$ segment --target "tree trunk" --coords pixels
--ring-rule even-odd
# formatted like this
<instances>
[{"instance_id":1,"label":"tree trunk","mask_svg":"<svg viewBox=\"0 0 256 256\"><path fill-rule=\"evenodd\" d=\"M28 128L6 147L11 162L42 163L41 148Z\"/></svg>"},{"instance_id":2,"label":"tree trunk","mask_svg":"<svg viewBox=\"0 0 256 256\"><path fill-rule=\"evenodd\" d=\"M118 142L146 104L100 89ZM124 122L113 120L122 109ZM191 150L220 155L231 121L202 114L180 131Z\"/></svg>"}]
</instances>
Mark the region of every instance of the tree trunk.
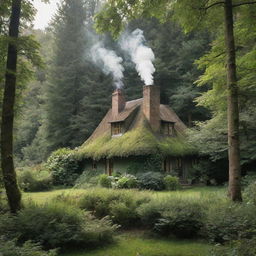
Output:
<instances>
[{"instance_id":1,"label":"tree trunk","mask_svg":"<svg viewBox=\"0 0 256 256\"><path fill-rule=\"evenodd\" d=\"M13 128L14 112L15 96L16 80L17 58L17 47L16 45L19 31L19 27L21 6L21 0L12 0L12 9L9 28L9 40L7 58L6 72L5 77L5 82L2 113L1 134L1 162L5 187L7 195L9 206L12 213L16 213L21 207L21 194L17 184L16 175L14 167L13 156Z\"/></svg>"},{"instance_id":2,"label":"tree trunk","mask_svg":"<svg viewBox=\"0 0 256 256\"><path fill-rule=\"evenodd\" d=\"M229 155L229 195L233 201L242 201L240 179L241 179L240 168L240 161L239 138L239 119L238 96L238 89L236 73L236 63L234 35L233 23L233 19L232 0L225 0L225 39L227 55L227 98L228 104L227 108L228 130L228 143L229 147L228 151Z\"/></svg>"}]
</instances>

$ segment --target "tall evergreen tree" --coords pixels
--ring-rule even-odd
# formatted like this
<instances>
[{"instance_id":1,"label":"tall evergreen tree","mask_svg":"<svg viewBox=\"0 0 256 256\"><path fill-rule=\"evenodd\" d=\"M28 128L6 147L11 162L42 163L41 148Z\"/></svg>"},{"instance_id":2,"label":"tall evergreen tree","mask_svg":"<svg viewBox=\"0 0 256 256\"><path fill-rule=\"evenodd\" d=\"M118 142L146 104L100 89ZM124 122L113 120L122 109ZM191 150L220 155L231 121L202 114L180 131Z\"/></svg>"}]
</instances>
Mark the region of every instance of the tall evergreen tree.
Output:
<instances>
[{"instance_id":1,"label":"tall evergreen tree","mask_svg":"<svg viewBox=\"0 0 256 256\"><path fill-rule=\"evenodd\" d=\"M84 23L86 19L84 4L82 0L75 1L69 0L64 0L61 4L53 24L53 28L55 41L55 55L53 58L52 70L50 74L50 79L46 93L47 100L46 105L46 137L49 144L49 148L52 150L60 147L73 146L79 132L74 125L75 119L78 113L80 106L80 102L84 94L83 90L84 76L86 71L86 67L84 59L86 42L85 35Z\"/></svg>"}]
</instances>

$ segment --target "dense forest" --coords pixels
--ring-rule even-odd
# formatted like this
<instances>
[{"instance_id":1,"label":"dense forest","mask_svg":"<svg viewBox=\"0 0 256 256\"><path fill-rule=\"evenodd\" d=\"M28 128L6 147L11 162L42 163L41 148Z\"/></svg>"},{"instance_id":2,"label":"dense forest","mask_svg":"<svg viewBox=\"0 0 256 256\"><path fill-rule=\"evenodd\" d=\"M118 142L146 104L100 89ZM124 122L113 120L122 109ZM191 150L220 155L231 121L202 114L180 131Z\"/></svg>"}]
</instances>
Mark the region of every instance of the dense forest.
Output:
<instances>
[{"instance_id":1,"label":"dense forest","mask_svg":"<svg viewBox=\"0 0 256 256\"><path fill-rule=\"evenodd\" d=\"M90 6L96 5L97 0L89 3L77 2L63 4L51 25L46 31L25 31L34 35L42 46L40 53L47 64L44 69L38 69L32 82L28 84L23 94L23 103L17 120L16 139L16 145L15 150L18 163L23 165L39 163L46 159L52 151L62 147L69 147L73 148L81 145L88 137L96 127L110 106L110 98L114 87L110 76L104 74L100 68L96 66L91 59L90 50L96 39L104 42L106 48L115 50L118 56L122 56L124 60L124 86L125 94L128 100L141 97L143 83L139 79L133 64L120 48L117 41L112 39L109 35L101 36L96 36L90 20L96 10ZM132 31L138 27L143 30L146 38L156 57L155 68L155 83L161 87L162 102L173 107L188 126L192 126L194 121L204 121L210 117L210 113L205 107L197 106L194 99L207 89L201 87L197 87L194 83L202 73L194 62L209 50L210 36L206 31L185 35L179 26L172 22L161 24L155 19L140 19L130 23L127 29ZM67 38L75 38L72 42ZM89 24L85 27L84 22Z\"/></svg>"},{"instance_id":2,"label":"dense forest","mask_svg":"<svg viewBox=\"0 0 256 256\"><path fill-rule=\"evenodd\" d=\"M71 256L77 245L82 250L99 247L116 237L125 243L131 239L155 239L155 235L182 243L188 238L198 243L198 249L189 244L197 255L226 256L256 256L255 239L256 221L255 217L256 191L255 175L256 149L256 2L241 0L208 1L195 0L191 1L111 0L60 0L56 12L45 29L35 29L33 25L36 10L31 0L0 0L0 93L1 135L0 214L0 252L5 256L54 256L71 249ZM112 172L113 164L111 157L87 159L84 154L87 141L111 108L112 94L118 87L128 101L143 98L143 86L154 85L160 88L160 102L172 109L186 126L182 139L186 141L185 147L179 136L172 138L179 155L163 156L158 152L135 156L144 164L138 164L127 158L129 163L125 172ZM145 51L140 58L150 55L149 66L152 83L145 80L135 57L129 50L129 39L138 34ZM180 170L182 156L192 162L185 176L181 179ZM127 135L131 148L140 143L140 136L134 132ZM131 251L139 255L159 255L146 250L146 245L141 241L141 251ZM98 147L103 147L108 141L103 137L89 149L96 152ZM97 165L102 160L111 171L99 172ZM170 159L177 161L177 167L166 172L166 164L172 165ZM150 238L134 231L137 227L144 232L154 235ZM35 192L45 191L42 200ZM159 198L154 195L165 189ZM34 222L36 217L40 220L37 226ZM190 256L189 250L181 256ZM172 190L182 190L174 195ZM185 155L185 150L190 151L190 155ZM61 189L70 194L61 194ZM91 172L84 167L90 165ZM115 232L119 228L122 235ZM60 248L59 253L53 248ZM133 233L125 233L131 229Z\"/></svg>"},{"instance_id":3,"label":"dense forest","mask_svg":"<svg viewBox=\"0 0 256 256\"><path fill-rule=\"evenodd\" d=\"M63 2L49 28L45 31L26 29L24 33L33 34L41 46L40 53L45 64L43 68L37 68L33 79L22 91L19 109L17 113L15 133L15 154L17 166L31 165L39 163L47 159L51 152L61 147L67 147L74 148L81 145L91 134L110 106L110 101L111 94L114 89L111 76L104 74L101 68L94 64L90 52L91 47L97 41L102 41L107 49L115 50L118 56L123 57L124 75L123 81L125 94L128 100L141 97L141 88L143 84L136 72L134 65L126 54L122 50L117 40L112 39L109 34L101 35L96 35L93 24L93 17L97 9L97 1L73 2ZM132 31L137 28L142 29L148 45L152 48L156 58L154 63L156 70L154 75L155 83L161 87L161 101L171 106L182 120L190 127L194 127L190 134L192 142L197 145L201 154L210 158L215 164L209 168L216 166L227 169L227 152L226 105L224 84L225 74L223 36L217 31L208 32L206 28L186 34L178 24L173 21L168 21L162 25L156 18L145 18L131 21L125 31ZM255 145L254 104L255 94L253 64L254 42L254 25L248 19L246 7L243 8L245 12L236 26L238 42L237 48L238 78L241 85L240 100L240 107L241 159L245 171L251 170L255 159ZM244 23L249 25L244 29L240 29ZM73 38L72 42L68 38Z\"/></svg>"}]
</instances>

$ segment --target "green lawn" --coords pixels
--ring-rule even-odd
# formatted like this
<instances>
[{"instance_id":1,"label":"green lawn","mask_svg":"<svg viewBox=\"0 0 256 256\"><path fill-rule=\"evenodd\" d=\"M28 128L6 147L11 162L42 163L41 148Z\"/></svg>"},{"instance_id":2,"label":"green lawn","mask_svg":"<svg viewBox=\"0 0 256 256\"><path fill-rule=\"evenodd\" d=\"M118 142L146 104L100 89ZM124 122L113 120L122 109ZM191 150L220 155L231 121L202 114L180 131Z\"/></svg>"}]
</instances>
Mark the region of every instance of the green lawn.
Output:
<instances>
[{"instance_id":1,"label":"green lawn","mask_svg":"<svg viewBox=\"0 0 256 256\"><path fill-rule=\"evenodd\" d=\"M225 188L221 187L190 187L192 188L187 188L182 190L176 191L163 191L159 192L147 191L136 191L136 193L147 193L152 195L156 197L170 196L189 197L198 198L210 196L225 196L226 190ZM82 194L86 194L87 190L91 190L89 189L75 189L69 188L71 189L59 189L50 191L42 192L23 193L23 200L25 201L32 200L38 203L43 203L48 201L60 194L69 194L76 195L78 196Z\"/></svg>"},{"instance_id":2,"label":"green lawn","mask_svg":"<svg viewBox=\"0 0 256 256\"><path fill-rule=\"evenodd\" d=\"M138 232L130 232L117 236L117 241L113 244L105 247L90 251L80 251L60 254L60 256L206 256L208 253L211 247L205 243L199 241L183 240L166 240L154 238L150 238L144 237L144 235Z\"/></svg>"}]
</instances>

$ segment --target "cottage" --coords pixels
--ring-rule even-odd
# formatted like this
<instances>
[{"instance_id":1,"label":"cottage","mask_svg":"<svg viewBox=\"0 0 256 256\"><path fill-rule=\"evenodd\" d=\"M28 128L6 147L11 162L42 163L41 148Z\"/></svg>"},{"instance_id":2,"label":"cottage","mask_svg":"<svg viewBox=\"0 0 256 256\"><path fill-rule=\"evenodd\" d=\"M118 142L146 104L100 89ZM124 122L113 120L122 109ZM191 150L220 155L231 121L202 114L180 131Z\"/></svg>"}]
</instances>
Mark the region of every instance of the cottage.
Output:
<instances>
[{"instance_id":1,"label":"cottage","mask_svg":"<svg viewBox=\"0 0 256 256\"><path fill-rule=\"evenodd\" d=\"M161 161L161 169L166 172L178 174L184 181L194 158L195 150L186 140L184 133L186 126L169 106L160 104L160 90L158 86L152 85L143 87L143 98L133 100L126 102L121 89L116 89L112 95L112 107L107 113L99 125L90 137L78 150L79 154L85 159L85 169L101 170L110 175L114 172L130 172L139 167L142 171L145 167L145 164L149 159L156 158Z\"/></svg>"}]
</instances>

